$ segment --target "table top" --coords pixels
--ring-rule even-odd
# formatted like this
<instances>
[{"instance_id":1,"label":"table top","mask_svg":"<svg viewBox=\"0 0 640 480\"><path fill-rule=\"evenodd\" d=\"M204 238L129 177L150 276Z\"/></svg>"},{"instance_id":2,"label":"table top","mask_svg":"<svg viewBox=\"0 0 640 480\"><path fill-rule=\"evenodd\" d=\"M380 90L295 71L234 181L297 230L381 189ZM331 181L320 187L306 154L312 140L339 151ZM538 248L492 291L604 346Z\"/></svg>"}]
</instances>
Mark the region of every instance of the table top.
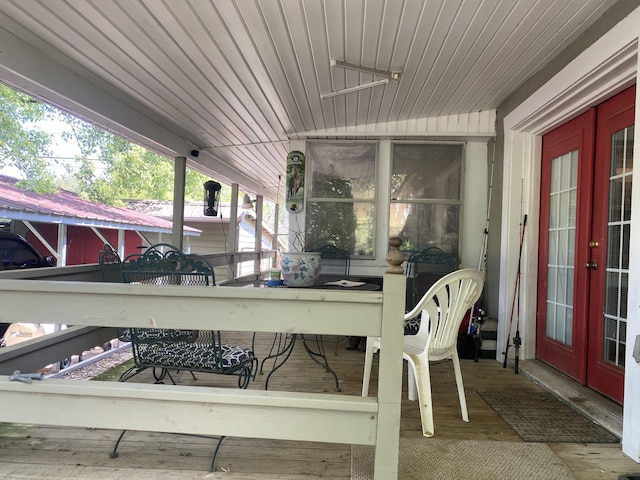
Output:
<instances>
[{"instance_id":1,"label":"table top","mask_svg":"<svg viewBox=\"0 0 640 480\"><path fill-rule=\"evenodd\" d=\"M267 280L234 280L222 283L218 286L224 287L259 288L282 288L325 289L357 291L377 291L382 289L378 284L359 281L350 281L346 279L334 280L329 280L321 278L313 287L290 287L286 286L270 287L267 284Z\"/></svg>"}]
</instances>

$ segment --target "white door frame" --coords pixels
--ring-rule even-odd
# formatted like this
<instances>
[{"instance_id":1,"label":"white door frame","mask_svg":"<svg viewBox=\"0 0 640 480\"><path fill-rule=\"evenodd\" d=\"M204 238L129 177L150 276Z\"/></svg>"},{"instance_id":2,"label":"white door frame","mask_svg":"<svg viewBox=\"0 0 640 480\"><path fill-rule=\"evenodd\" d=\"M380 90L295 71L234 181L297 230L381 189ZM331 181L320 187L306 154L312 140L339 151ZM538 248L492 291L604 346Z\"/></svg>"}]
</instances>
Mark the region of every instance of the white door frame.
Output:
<instances>
[{"instance_id":1,"label":"white door frame","mask_svg":"<svg viewBox=\"0 0 640 480\"><path fill-rule=\"evenodd\" d=\"M523 341L520 358L535 358L537 265L541 148L542 135L634 84L640 75L638 55L640 8L637 8L506 116L504 120L504 159L499 309L498 352L504 351L518 258L521 211L527 214L528 218L522 262L521 289L522 293L520 330ZM628 341L625 376L625 403L633 405L640 403L640 366L631 356L636 335L640 335L640 250L637 246L640 235L640 215L636 214L631 224L631 240L627 337ZM640 430L640 411L625 410L623 430L623 452L640 463L640 435L632 439L631 432ZM632 212L640 212L640 167L634 170ZM640 128L636 128L634 162L640 166ZM636 107L636 125L640 125L640 109ZM636 106L640 105L637 92Z\"/></svg>"}]
</instances>

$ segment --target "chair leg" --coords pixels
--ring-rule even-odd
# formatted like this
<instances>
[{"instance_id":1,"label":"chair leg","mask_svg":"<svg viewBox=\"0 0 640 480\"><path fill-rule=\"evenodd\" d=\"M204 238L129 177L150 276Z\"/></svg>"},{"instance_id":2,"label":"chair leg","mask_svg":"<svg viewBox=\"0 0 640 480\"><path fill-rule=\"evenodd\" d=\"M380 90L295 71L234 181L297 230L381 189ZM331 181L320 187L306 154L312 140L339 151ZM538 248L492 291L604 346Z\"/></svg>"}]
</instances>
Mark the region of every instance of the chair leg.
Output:
<instances>
[{"instance_id":1,"label":"chair leg","mask_svg":"<svg viewBox=\"0 0 640 480\"><path fill-rule=\"evenodd\" d=\"M456 381L458 392L461 410L462 416L463 421L469 422L466 400L459 359L458 355L455 352L452 356L452 360L453 364Z\"/></svg>"},{"instance_id":2,"label":"chair leg","mask_svg":"<svg viewBox=\"0 0 640 480\"><path fill-rule=\"evenodd\" d=\"M434 427L430 375L429 364L427 356L417 355L408 355L407 360L415 373L415 378L418 394L420 410L423 436L430 437L434 435Z\"/></svg>"},{"instance_id":3,"label":"chair leg","mask_svg":"<svg viewBox=\"0 0 640 480\"><path fill-rule=\"evenodd\" d=\"M362 395L363 397L367 397L368 395L372 365L374 352L373 339L367 338L366 346L365 361L363 378Z\"/></svg>"},{"instance_id":4,"label":"chair leg","mask_svg":"<svg viewBox=\"0 0 640 480\"><path fill-rule=\"evenodd\" d=\"M347 341L349 337L345 336L337 336L336 339L335 349L334 354L337 355L338 353L338 348L340 343L344 341Z\"/></svg>"},{"instance_id":5,"label":"chair leg","mask_svg":"<svg viewBox=\"0 0 640 480\"><path fill-rule=\"evenodd\" d=\"M220 436L217 445L212 456L211 463L210 462L209 472L214 472L215 470L215 461L220 448L223 441L226 437L224 436Z\"/></svg>"},{"instance_id":6,"label":"chair leg","mask_svg":"<svg viewBox=\"0 0 640 480\"><path fill-rule=\"evenodd\" d=\"M123 430L119 436L110 455L110 458L117 458L118 456L117 450L122 439L127 431L128 430Z\"/></svg>"},{"instance_id":7,"label":"chair leg","mask_svg":"<svg viewBox=\"0 0 640 480\"><path fill-rule=\"evenodd\" d=\"M418 400L417 388L416 381L415 373L413 367L413 363L408 361L408 370L407 374L408 388L408 398L410 401L414 401Z\"/></svg>"}]
</instances>

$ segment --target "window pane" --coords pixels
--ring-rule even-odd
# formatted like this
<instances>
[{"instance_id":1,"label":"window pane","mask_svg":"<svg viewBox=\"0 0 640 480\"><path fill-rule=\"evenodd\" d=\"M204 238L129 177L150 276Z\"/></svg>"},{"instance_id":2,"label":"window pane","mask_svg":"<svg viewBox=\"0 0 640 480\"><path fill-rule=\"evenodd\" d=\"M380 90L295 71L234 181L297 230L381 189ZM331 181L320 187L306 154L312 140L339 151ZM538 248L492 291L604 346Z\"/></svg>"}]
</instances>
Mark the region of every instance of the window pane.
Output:
<instances>
[{"instance_id":1,"label":"window pane","mask_svg":"<svg viewBox=\"0 0 640 480\"><path fill-rule=\"evenodd\" d=\"M463 145L411 144L393 144L392 172L390 198L390 236L398 236L403 239L402 249L406 251L422 250L434 246L454 255L458 255L458 237L460 217L460 198L461 194Z\"/></svg>"},{"instance_id":2,"label":"window pane","mask_svg":"<svg viewBox=\"0 0 640 480\"><path fill-rule=\"evenodd\" d=\"M611 136L611 176L619 175L625 169L625 152L626 148L625 135L625 130L622 130L615 133Z\"/></svg>"},{"instance_id":3,"label":"window pane","mask_svg":"<svg viewBox=\"0 0 640 480\"><path fill-rule=\"evenodd\" d=\"M403 239L403 250L422 250L435 246L448 253L458 255L458 231L460 206L456 205L450 205L410 203L391 203L390 236L398 236Z\"/></svg>"},{"instance_id":4,"label":"window pane","mask_svg":"<svg viewBox=\"0 0 640 480\"><path fill-rule=\"evenodd\" d=\"M549 199L550 203L549 214L549 228L554 229L558 228L559 224L559 217L558 213L559 207L559 198L558 194L553 194L553 191Z\"/></svg>"},{"instance_id":5,"label":"window pane","mask_svg":"<svg viewBox=\"0 0 640 480\"><path fill-rule=\"evenodd\" d=\"M620 254L622 253L620 247L621 243L620 242L621 237L620 237L622 225L610 225L608 228L608 237L607 242L608 246L607 267L614 269L618 269L621 268L620 261Z\"/></svg>"},{"instance_id":6,"label":"window pane","mask_svg":"<svg viewBox=\"0 0 640 480\"><path fill-rule=\"evenodd\" d=\"M307 164L310 169L311 180L310 197L314 199L327 198L353 198L363 200L368 199L373 200L375 196L376 172L376 144L372 143L326 143L308 143L308 160Z\"/></svg>"},{"instance_id":7,"label":"window pane","mask_svg":"<svg viewBox=\"0 0 640 480\"><path fill-rule=\"evenodd\" d=\"M377 170L376 159L377 143L311 142L307 144L307 166L311 181L310 193L306 205L306 217L305 240L307 249L316 249L326 245L333 245L340 249L348 251L351 255L374 256L376 174Z\"/></svg>"},{"instance_id":8,"label":"window pane","mask_svg":"<svg viewBox=\"0 0 640 480\"><path fill-rule=\"evenodd\" d=\"M573 345L572 344L573 314L573 309L571 306L567 306L566 322L565 327L566 327L565 334L564 343L569 346Z\"/></svg>"},{"instance_id":9,"label":"window pane","mask_svg":"<svg viewBox=\"0 0 640 480\"><path fill-rule=\"evenodd\" d=\"M604 359L618 366L624 366L624 359L626 339L626 331L628 292L629 249L630 235L630 207L631 203L633 138L628 136L633 130L633 126L614 133L611 137L611 168L609 182L609 203L606 274L604 316Z\"/></svg>"},{"instance_id":10,"label":"window pane","mask_svg":"<svg viewBox=\"0 0 640 480\"><path fill-rule=\"evenodd\" d=\"M372 256L374 252L374 207L372 203L344 202L307 202L306 250L314 250L326 245L330 244L347 251L352 255Z\"/></svg>"},{"instance_id":11,"label":"window pane","mask_svg":"<svg viewBox=\"0 0 640 480\"><path fill-rule=\"evenodd\" d=\"M554 339L555 325L556 321L555 314L555 306L553 303L547 302L546 325L546 336Z\"/></svg>"},{"instance_id":12,"label":"window pane","mask_svg":"<svg viewBox=\"0 0 640 480\"><path fill-rule=\"evenodd\" d=\"M553 267L559 263L558 256L558 250L559 234L557 230L550 230L548 237L549 237L548 244L548 264Z\"/></svg>"},{"instance_id":13,"label":"window pane","mask_svg":"<svg viewBox=\"0 0 640 480\"><path fill-rule=\"evenodd\" d=\"M549 212L547 272L548 283L547 290L547 323L546 330L547 336L568 345L572 344L573 320L573 310L575 247L577 171L577 152L571 152L555 158L551 162L551 189L549 193L550 210Z\"/></svg>"},{"instance_id":14,"label":"window pane","mask_svg":"<svg viewBox=\"0 0 640 480\"><path fill-rule=\"evenodd\" d=\"M391 194L391 200L440 199L451 199L458 200L460 196L462 167L462 145L437 145L427 144L421 145L395 144L393 150L393 164Z\"/></svg>"}]
</instances>

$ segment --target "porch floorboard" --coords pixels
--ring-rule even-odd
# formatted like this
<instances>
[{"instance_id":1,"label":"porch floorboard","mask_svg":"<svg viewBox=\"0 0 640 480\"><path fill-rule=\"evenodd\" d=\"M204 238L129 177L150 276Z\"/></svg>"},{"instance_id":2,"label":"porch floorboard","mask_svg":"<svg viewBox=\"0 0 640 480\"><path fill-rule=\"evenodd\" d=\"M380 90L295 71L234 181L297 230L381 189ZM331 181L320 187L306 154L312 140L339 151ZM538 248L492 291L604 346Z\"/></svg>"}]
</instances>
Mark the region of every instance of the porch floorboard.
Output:
<instances>
[{"instance_id":1,"label":"porch floorboard","mask_svg":"<svg viewBox=\"0 0 640 480\"><path fill-rule=\"evenodd\" d=\"M114 479L224 478L230 480L255 480L259 479L306 480L321 478L344 480L350 479L351 445L267 440L247 438L226 438L216 460L217 472L207 472L213 448L212 440L197 437L143 432L128 432L119 448L119 456L113 459L108 456L120 431L114 430L67 428L10 424L0 424L0 479L42 479L53 480L73 478L109 480ZM501 363L486 358L476 363L471 360L461 360L470 420L468 424L461 420L451 363L436 364L432 367L435 432L437 438L491 441L521 441L517 434L482 400L477 391L494 387L521 389L533 391L543 388L539 380L530 376L527 362L520 362L524 373L516 376L511 368L503 369ZM617 479L620 475L640 471L640 465L623 455L619 444L548 444L579 480ZM333 377L309 359L299 343L289 361L270 379L270 390L291 390L313 392L334 392ZM364 356L362 352L345 350L343 342L334 355L334 338L325 339L330 364L339 376L342 393L350 395L360 395ZM401 425L401 437L422 437L418 406L406 398L406 366L405 362ZM236 378L200 374L196 382L186 373L180 376L180 383L234 387ZM256 352L260 359L264 358L270 345L270 335L260 334L256 339ZM259 375L250 388L263 389L266 375ZM142 373L130 381L151 382L151 374ZM375 373L377 362L376 358L372 378L371 393L376 391ZM609 405L609 416L617 417L616 407ZM592 412L607 412L606 406L599 405ZM582 404L594 401L582 398L576 401ZM473 466L469 465L469 477L473 478ZM241 344L248 343L239 337Z\"/></svg>"}]
</instances>

